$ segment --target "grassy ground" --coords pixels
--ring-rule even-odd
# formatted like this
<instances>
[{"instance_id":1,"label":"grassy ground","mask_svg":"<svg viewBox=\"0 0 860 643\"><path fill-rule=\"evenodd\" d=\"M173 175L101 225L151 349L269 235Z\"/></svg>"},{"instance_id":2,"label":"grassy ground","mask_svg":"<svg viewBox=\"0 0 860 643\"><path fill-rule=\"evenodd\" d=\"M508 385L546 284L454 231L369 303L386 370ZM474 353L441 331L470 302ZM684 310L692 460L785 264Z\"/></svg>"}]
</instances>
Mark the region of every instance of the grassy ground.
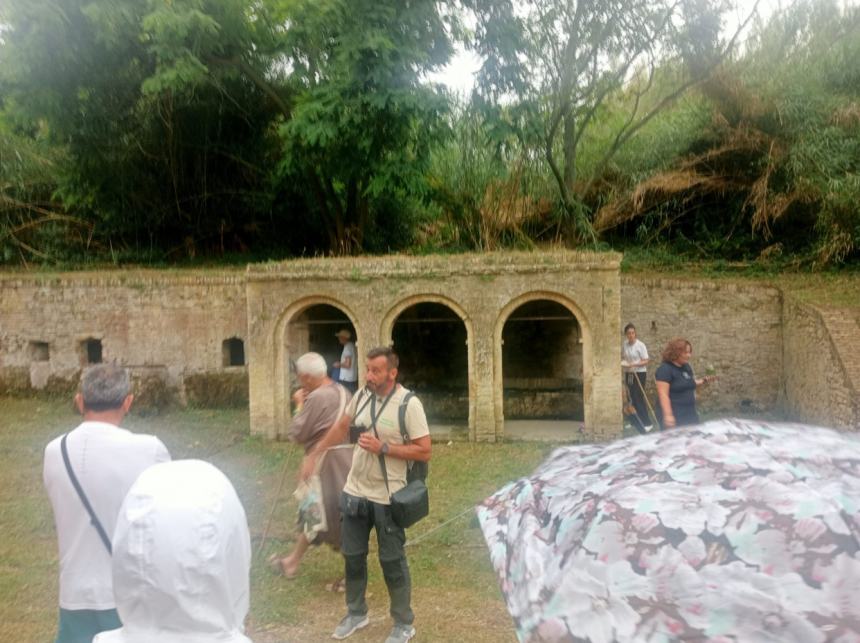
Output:
<instances>
[{"instance_id":1,"label":"grassy ground","mask_svg":"<svg viewBox=\"0 0 860 643\"><path fill-rule=\"evenodd\" d=\"M785 294L805 303L814 304L824 308L850 309L856 312L860 311L860 272L853 273L832 273L804 274L788 273L772 278L771 282L780 287Z\"/></svg>"},{"instance_id":2,"label":"grassy ground","mask_svg":"<svg viewBox=\"0 0 860 643\"><path fill-rule=\"evenodd\" d=\"M342 568L341 558L329 549L311 549L306 558L299 578L291 582L272 575L264 563L270 553L289 549L294 508L291 495L300 454L292 446L249 437L247 410L185 410L147 417L131 416L125 425L132 430L157 434L166 443L174 458L201 458L213 462L231 478L247 511L255 552L273 506L282 472L286 469L285 482L263 552L254 559L248 633L256 643L325 641L344 612L343 595L326 591L325 585L338 577ZM419 641L515 641L512 625L503 603L476 520L470 512L431 534L427 532L472 506L511 479L530 472L550 449L550 445L527 443L488 445L459 443L435 445L431 473L431 514L407 534L417 543L407 549L413 577L413 597ZM0 604L0 641L52 641L57 613L57 551L50 507L41 485L42 448L50 439L74 427L78 421L69 402L38 399L0 398ZM369 589L371 626L351 638L357 642L383 640L390 627L384 583L372 550Z\"/></svg>"}]
</instances>

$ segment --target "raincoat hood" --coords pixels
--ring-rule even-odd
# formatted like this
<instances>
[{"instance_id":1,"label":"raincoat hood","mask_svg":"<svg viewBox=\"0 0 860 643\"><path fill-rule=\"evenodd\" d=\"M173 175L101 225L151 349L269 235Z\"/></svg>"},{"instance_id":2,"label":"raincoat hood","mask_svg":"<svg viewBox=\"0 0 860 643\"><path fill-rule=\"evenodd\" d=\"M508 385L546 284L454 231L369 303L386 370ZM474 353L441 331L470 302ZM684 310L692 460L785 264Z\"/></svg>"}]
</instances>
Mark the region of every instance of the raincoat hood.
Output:
<instances>
[{"instance_id":1,"label":"raincoat hood","mask_svg":"<svg viewBox=\"0 0 860 643\"><path fill-rule=\"evenodd\" d=\"M198 643L215 641L226 643L251 643L243 634L243 623L249 607L249 572L251 556L250 539L245 512L229 480L213 465L197 460L184 460L155 465L143 472L131 488L122 505L113 539L113 582L117 609L124 627L97 635L93 643Z\"/></svg>"}]
</instances>

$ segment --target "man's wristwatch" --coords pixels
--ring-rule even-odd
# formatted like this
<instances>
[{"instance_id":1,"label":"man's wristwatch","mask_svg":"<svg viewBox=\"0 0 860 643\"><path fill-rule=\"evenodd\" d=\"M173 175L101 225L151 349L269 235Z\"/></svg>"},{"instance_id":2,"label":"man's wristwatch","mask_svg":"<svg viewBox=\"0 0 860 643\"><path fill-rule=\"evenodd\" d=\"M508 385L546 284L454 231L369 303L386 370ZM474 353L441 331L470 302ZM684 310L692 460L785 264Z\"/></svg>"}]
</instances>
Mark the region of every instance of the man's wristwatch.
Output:
<instances>
[{"instance_id":1,"label":"man's wristwatch","mask_svg":"<svg viewBox=\"0 0 860 643\"><path fill-rule=\"evenodd\" d=\"M389 447L388 443L383 443L381 447L381 454L386 455L389 453Z\"/></svg>"}]
</instances>

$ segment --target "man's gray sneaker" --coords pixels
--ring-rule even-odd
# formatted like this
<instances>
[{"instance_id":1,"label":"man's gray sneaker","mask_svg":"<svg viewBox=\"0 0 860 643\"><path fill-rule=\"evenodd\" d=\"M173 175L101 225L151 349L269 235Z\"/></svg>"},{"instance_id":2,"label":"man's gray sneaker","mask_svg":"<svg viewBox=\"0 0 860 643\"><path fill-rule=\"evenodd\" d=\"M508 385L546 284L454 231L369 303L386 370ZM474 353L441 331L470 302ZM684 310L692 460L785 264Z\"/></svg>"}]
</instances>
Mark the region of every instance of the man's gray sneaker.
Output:
<instances>
[{"instance_id":1,"label":"man's gray sneaker","mask_svg":"<svg viewBox=\"0 0 860 643\"><path fill-rule=\"evenodd\" d=\"M396 624L386 640L385 643L405 643L414 637L416 633L415 629L412 625Z\"/></svg>"},{"instance_id":2,"label":"man's gray sneaker","mask_svg":"<svg viewBox=\"0 0 860 643\"><path fill-rule=\"evenodd\" d=\"M367 614L363 615L351 615L347 614L340 622L332 635L332 639L341 640L350 636L356 631L367 626L369 622Z\"/></svg>"}]
</instances>

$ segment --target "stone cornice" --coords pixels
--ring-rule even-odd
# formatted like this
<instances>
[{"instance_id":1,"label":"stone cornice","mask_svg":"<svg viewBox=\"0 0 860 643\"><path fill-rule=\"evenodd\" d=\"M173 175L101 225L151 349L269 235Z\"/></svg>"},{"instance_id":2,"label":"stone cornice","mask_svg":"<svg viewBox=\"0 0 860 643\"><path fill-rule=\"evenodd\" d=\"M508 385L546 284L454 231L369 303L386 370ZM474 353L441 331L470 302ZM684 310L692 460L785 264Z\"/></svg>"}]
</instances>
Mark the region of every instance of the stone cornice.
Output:
<instances>
[{"instance_id":1,"label":"stone cornice","mask_svg":"<svg viewBox=\"0 0 860 643\"><path fill-rule=\"evenodd\" d=\"M590 252L554 251L550 252L526 252L415 256L393 255L374 257L340 257L304 259L248 265L247 272L249 281L260 281L306 279L363 281L381 277L392 278L435 278L456 276L545 273L565 272L570 270L595 271L618 271L622 254L611 252L602 253Z\"/></svg>"}]
</instances>

